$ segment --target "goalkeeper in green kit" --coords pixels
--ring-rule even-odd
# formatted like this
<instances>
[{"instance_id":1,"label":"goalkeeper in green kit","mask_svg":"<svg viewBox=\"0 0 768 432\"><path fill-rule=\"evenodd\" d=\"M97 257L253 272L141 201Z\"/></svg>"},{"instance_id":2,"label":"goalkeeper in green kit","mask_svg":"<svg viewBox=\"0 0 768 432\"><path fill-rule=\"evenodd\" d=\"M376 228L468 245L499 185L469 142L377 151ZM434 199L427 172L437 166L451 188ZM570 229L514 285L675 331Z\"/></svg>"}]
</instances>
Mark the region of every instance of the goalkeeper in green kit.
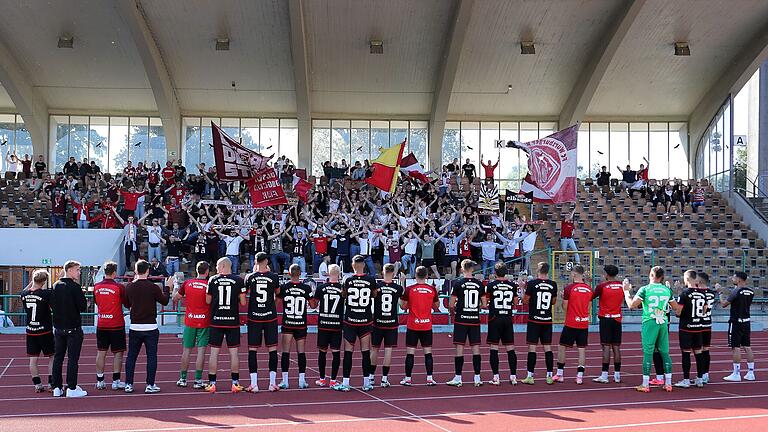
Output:
<instances>
[{"instance_id":1,"label":"goalkeeper in green kit","mask_svg":"<svg viewBox=\"0 0 768 432\"><path fill-rule=\"evenodd\" d=\"M643 354L643 381L641 386L636 387L636 390L645 393L650 392L649 380L653 361L654 350L658 350L662 357L664 364L665 380L664 391L672 392L672 367L669 349L668 313L670 306L677 307L677 303L673 298L672 290L664 284L664 269L658 266L654 266L649 273L650 283L640 288L633 298L630 298L631 283L625 278L623 285L626 303L630 309L642 306L642 324L641 331Z\"/></svg>"}]
</instances>

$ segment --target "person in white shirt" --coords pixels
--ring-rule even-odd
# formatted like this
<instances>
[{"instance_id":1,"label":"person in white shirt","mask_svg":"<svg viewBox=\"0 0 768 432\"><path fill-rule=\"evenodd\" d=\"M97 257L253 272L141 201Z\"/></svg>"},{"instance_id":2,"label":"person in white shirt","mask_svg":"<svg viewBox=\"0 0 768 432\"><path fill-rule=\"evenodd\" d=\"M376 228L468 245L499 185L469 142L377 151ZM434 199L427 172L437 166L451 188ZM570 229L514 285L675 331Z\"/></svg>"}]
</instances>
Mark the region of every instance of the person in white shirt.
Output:
<instances>
[{"instance_id":1,"label":"person in white shirt","mask_svg":"<svg viewBox=\"0 0 768 432\"><path fill-rule=\"evenodd\" d=\"M147 259L151 262L154 257L159 261L162 261L162 256L161 245L167 241L163 237L163 228L159 224L159 219L152 219L151 224L147 229L148 235L148 255Z\"/></svg>"},{"instance_id":2,"label":"person in white shirt","mask_svg":"<svg viewBox=\"0 0 768 432\"><path fill-rule=\"evenodd\" d=\"M232 270L233 274L238 274L239 272L240 245L243 241L249 239L240 232L234 229L230 230L228 234L223 234L214 227L214 232L224 241L226 248L226 256L232 263Z\"/></svg>"},{"instance_id":3,"label":"person in white shirt","mask_svg":"<svg viewBox=\"0 0 768 432\"><path fill-rule=\"evenodd\" d=\"M411 230L404 236L403 255L401 259L402 267L408 270L408 274L411 278L415 274L416 262L416 256L417 248L419 244L419 240Z\"/></svg>"},{"instance_id":4,"label":"person in white shirt","mask_svg":"<svg viewBox=\"0 0 768 432\"><path fill-rule=\"evenodd\" d=\"M530 258L535 246L537 238L537 233L533 225L526 225L522 232L527 233L527 235L522 241L522 245L524 261L524 268L528 274L531 274L530 263Z\"/></svg>"}]
</instances>

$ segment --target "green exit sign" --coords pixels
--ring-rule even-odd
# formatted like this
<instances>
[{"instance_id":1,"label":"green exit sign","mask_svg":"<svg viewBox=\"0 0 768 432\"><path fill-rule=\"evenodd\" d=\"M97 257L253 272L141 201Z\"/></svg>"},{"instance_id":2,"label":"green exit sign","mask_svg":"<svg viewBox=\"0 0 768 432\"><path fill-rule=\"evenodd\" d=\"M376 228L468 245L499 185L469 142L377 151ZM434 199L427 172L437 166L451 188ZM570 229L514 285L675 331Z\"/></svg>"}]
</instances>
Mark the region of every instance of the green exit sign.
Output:
<instances>
[{"instance_id":1,"label":"green exit sign","mask_svg":"<svg viewBox=\"0 0 768 432\"><path fill-rule=\"evenodd\" d=\"M46 265L51 265L52 263L52 259L45 259L45 258L40 261L42 261L41 264Z\"/></svg>"}]
</instances>

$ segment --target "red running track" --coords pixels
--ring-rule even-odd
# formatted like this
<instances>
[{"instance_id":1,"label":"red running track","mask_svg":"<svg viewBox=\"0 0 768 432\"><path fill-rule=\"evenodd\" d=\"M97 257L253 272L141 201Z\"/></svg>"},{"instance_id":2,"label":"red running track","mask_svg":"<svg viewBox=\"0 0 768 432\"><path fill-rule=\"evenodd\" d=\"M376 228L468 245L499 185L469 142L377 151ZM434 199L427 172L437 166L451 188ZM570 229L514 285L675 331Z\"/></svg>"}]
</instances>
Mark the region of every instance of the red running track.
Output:
<instances>
[{"instance_id":1,"label":"red running track","mask_svg":"<svg viewBox=\"0 0 768 432\"><path fill-rule=\"evenodd\" d=\"M569 352L566 368L566 383L547 386L544 382L544 354L539 353L536 377L541 379L534 386L512 385L452 388L444 385L424 387L423 355L417 350L413 387L376 388L371 394L356 390L339 394L326 388L293 389L273 393L245 394L218 393L214 395L195 390L176 388L181 340L173 336L162 336L161 341L157 383L163 390L157 395L142 394L145 364L141 355L137 369L137 394L95 390L95 338L87 335L80 364L80 382L90 395L83 399L52 398L49 394L34 394L29 375L23 336L0 336L0 431L115 431L135 432L225 429L234 430L293 430L370 432L408 428L409 432L497 430L534 431L648 430L661 431L695 428L697 432L763 430L768 419L768 369L761 363L768 351L768 332L753 333L753 345L757 358L757 382L726 383L721 379L731 371L731 359L724 333L715 333L713 340L711 373L712 383L701 389L676 389L670 394L655 388L649 395L635 392L633 388L639 382L641 356L638 333L626 333L623 348L623 384L595 384L590 381L599 371L601 362L596 334L591 337L587 363L587 380L581 387L574 384L576 350ZM442 383L453 377L453 348L448 335L435 335L435 378ZM390 381L397 384L403 375L404 347L394 352ZM267 385L267 355L259 352L259 385L263 390ZM681 378L676 334L671 336L675 381ZM316 378L316 352L308 352L307 381L313 384ZM524 377L526 348L518 342L518 376ZM220 384L227 384L229 361L221 354L219 377ZM241 374L244 384L248 382L246 350L241 348ZM360 360L356 355L351 384L360 386ZM490 378L487 347L483 346L483 379ZM291 369L291 383L295 388L297 373L294 353ZM468 354L463 378L471 380L471 362ZM501 377L507 377L506 357L501 353ZM107 358L106 378L110 379L111 357ZM307 346L314 347L314 338L311 334Z\"/></svg>"}]
</instances>

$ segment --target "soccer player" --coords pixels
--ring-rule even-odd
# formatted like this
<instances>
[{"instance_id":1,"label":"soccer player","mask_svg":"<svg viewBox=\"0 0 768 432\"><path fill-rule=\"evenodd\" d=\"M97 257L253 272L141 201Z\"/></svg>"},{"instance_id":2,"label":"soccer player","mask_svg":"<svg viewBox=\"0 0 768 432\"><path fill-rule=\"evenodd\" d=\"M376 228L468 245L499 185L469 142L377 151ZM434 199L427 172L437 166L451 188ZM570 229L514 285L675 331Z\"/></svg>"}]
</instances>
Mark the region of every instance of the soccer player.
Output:
<instances>
[{"instance_id":1,"label":"soccer player","mask_svg":"<svg viewBox=\"0 0 768 432\"><path fill-rule=\"evenodd\" d=\"M433 370L432 344L433 340L432 325L432 311L439 312L439 296L435 287L426 283L428 272L427 267L420 266L415 269L416 284L407 287L400 299L401 308L408 311L406 338L405 378L399 383L404 386L411 386L415 351L418 345L421 344L424 355L426 374L426 386L433 386L438 385L432 376Z\"/></svg>"},{"instance_id":2,"label":"soccer player","mask_svg":"<svg viewBox=\"0 0 768 432\"><path fill-rule=\"evenodd\" d=\"M473 277L475 262L466 259L461 262L462 277L454 281L449 304L450 312L454 322L453 343L457 352L454 359L455 373L454 378L446 383L448 386L462 387L462 372L464 360L464 347L467 339L472 349L472 358L474 374L474 387L483 385L480 377L481 365L480 345L481 341L480 330L480 307L481 298L484 294L484 287L482 281Z\"/></svg>"},{"instance_id":3,"label":"soccer player","mask_svg":"<svg viewBox=\"0 0 768 432\"><path fill-rule=\"evenodd\" d=\"M383 361L381 387L389 387L388 375L391 364L392 349L397 346L399 321L398 314L398 306L399 300L403 293L403 287L394 281L395 268L394 264L385 264L383 268L383 281L378 283L378 295L374 301L374 320L372 336L370 379L371 386L375 386L375 372L378 361L378 353L383 341L384 347L384 357Z\"/></svg>"},{"instance_id":4,"label":"soccer player","mask_svg":"<svg viewBox=\"0 0 768 432\"><path fill-rule=\"evenodd\" d=\"M193 389L204 389L202 377L206 351L210 337L210 315L211 307L207 304L206 299L210 266L207 261L201 261L196 264L196 278L185 281L174 296L173 300L177 302L185 298L185 314L182 344L183 349L181 358L180 377L176 384L180 387L187 387L187 380L190 357L192 348L197 347L197 352L195 364L195 375ZM176 285L175 276L171 276L169 283Z\"/></svg>"},{"instance_id":5,"label":"soccer player","mask_svg":"<svg viewBox=\"0 0 768 432\"><path fill-rule=\"evenodd\" d=\"M494 378L488 384L495 385L500 385L499 372L499 343L503 344L506 350L510 373L509 383L513 385L517 385L517 357L514 346L514 330L513 317L519 298L516 285L506 277L508 268L504 262L497 262L494 267L495 279L487 284L483 301L483 306L489 308L487 342L490 347L490 363Z\"/></svg>"},{"instance_id":6,"label":"soccer player","mask_svg":"<svg viewBox=\"0 0 768 432\"><path fill-rule=\"evenodd\" d=\"M593 379L593 382L602 383L608 383L608 376L611 354L613 352L614 364L614 383L620 383L621 357L620 348L622 340L622 306L624 302L624 293L621 282L616 279L620 269L613 265L607 265L603 268L605 281L597 285L592 297L599 298L598 318L600 338L602 349L602 364L601 375Z\"/></svg>"},{"instance_id":7,"label":"soccer player","mask_svg":"<svg viewBox=\"0 0 768 432\"><path fill-rule=\"evenodd\" d=\"M232 382L231 391L235 393L243 391L243 387L239 383L239 363L238 350L240 343L239 310L238 305L246 306L246 289L242 279L238 276L232 274L232 264L228 257L222 257L217 262L217 274L209 279L207 288L206 301L211 307L210 339L209 343L211 347L209 361L208 385L204 388L206 392L216 393L216 386L218 359L218 355L225 338L230 355L231 363L231 376Z\"/></svg>"},{"instance_id":8,"label":"soccer player","mask_svg":"<svg viewBox=\"0 0 768 432\"><path fill-rule=\"evenodd\" d=\"M576 384L582 385L586 361L586 347L588 343L589 309L593 296L592 288L584 282L585 268L578 264L573 267L571 274L572 283L565 287L562 299L561 307L565 312L565 322L560 337L558 352L557 374L553 377L553 381L562 383L564 379L564 371L566 356L566 348L572 348L575 342L578 352L578 360Z\"/></svg>"},{"instance_id":9,"label":"soccer player","mask_svg":"<svg viewBox=\"0 0 768 432\"><path fill-rule=\"evenodd\" d=\"M282 380L279 385L279 389L289 389L290 348L295 341L298 361L299 377L299 389L309 388L305 379L306 365L305 342L307 334L307 305L312 293L311 287L300 280L302 270L300 264L292 264L289 268L290 282L282 285L278 294L283 304L282 329L282 349L281 364Z\"/></svg>"},{"instance_id":10,"label":"soccer player","mask_svg":"<svg viewBox=\"0 0 768 432\"><path fill-rule=\"evenodd\" d=\"M370 367L370 336L373 319L371 308L372 301L377 295L377 284L374 278L364 273L365 265L365 257L357 255L353 257L352 267L355 274L346 278L343 283L343 289L342 294L345 300L345 317L342 330L344 341L344 355L342 368L343 374L343 382L332 387L334 390L346 392L350 391L349 381L352 368L352 359L355 342L359 339L362 358L363 386L363 391L369 391L373 389L369 379Z\"/></svg>"},{"instance_id":11,"label":"soccer player","mask_svg":"<svg viewBox=\"0 0 768 432\"><path fill-rule=\"evenodd\" d=\"M712 311L714 307L717 296L717 292L709 287L710 281L709 275L703 272L697 272L697 284L700 289L704 290L707 303L707 309L703 318L702 341L703 371L702 378L703 384L708 384L709 380L709 372L711 359L710 352L710 348L712 336Z\"/></svg>"},{"instance_id":12,"label":"soccer player","mask_svg":"<svg viewBox=\"0 0 768 432\"><path fill-rule=\"evenodd\" d=\"M650 373L653 361L654 350L658 350L664 362L664 391L672 392L672 365L669 353L669 331L668 326L669 318L668 313L670 306L677 307L677 303L673 299L673 294L670 288L664 284L664 269L659 266L655 266L650 270L649 277L650 283L640 288L633 298L629 298L632 285L625 279L623 286L627 306L631 309L642 306L642 313L641 336L643 352L643 366L642 385L635 387L637 391L646 393L650 392Z\"/></svg>"},{"instance_id":13,"label":"soccer player","mask_svg":"<svg viewBox=\"0 0 768 432\"><path fill-rule=\"evenodd\" d=\"M527 376L521 383L534 385L534 374L537 358L537 345L541 344L544 350L547 373L546 378L547 384L554 384L553 378L554 356L551 349L552 333L552 308L557 296L557 283L548 278L549 264L545 262L540 262L537 267L537 278L529 281L524 285L525 291L522 303L529 306L529 313L526 334L526 341L528 345L527 366Z\"/></svg>"},{"instance_id":14,"label":"soccer player","mask_svg":"<svg viewBox=\"0 0 768 432\"><path fill-rule=\"evenodd\" d=\"M104 380L104 369L107 351L111 349L113 356L112 390L125 389L125 384L120 381L124 353L126 349L125 324L123 312L123 305L127 305L124 286L114 280L117 273L117 263L109 261L104 264L104 280L94 285L94 300L98 309L98 317L96 333L97 350L96 363L96 372L97 378L96 389L102 390L106 388Z\"/></svg>"},{"instance_id":15,"label":"soccer player","mask_svg":"<svg viewBox=\"0 0 768 432\"><path fill-rule=\"evenodd\" d=\"M251 383L246 390L253 393L258 392L258 373L257 350L264 344L268 351L269 358L268 362L269 372L269 391L276 391L280 388L276 385L276 379L278 360L277 350L278 340L278 328L276 302L275 298L280 289L279 276L269 270L269 256L264 252L258 252L255 257L254 272L246 276L244 283L250 294L248 309L248 365Z\"/></svg>"},{"instance_id":16,"label":"soccer player","mask_svg":"<svg viewBox=\"0 0 768 432\"><path fill-rule=\"evenodd\" d=\"M344 313L344 303L342 299L342 286L339 280L342 268L335 264L331 264L328 268L328 282L317 287L310 305L318 310L318 325L317 346L319 351L318 356L318 368L320 377L315 384L321 387L334 387L337 383L337 376L341 361L340 354L342 335L342 321ZM327 352L329 348L332 352L331 380L327 380L326 373Z\"/></svg>"},{"instance_id":17,"label":"soccer player","mask_svg":"<svg viewBox=\"0 0 768 432\"><path fill-rule=\"evenodd\" d=\"M720 294L720 302L722 307L730 307L728 340L729 346L732 350L733 366L733 373L723 379L727 381L741 381L740 367L741 359L741 348L743 347L747 355L747 363L748 371L743 378L749 381L755 381L754 368L754 356L751 346L751 326L750 307L754 297L754 290L746 285L748 276L745 272L737 271L732 278L732 283L736 286L728 295L722 290Z\"/></svg>"},{"instance_id":18,"label":"soccer player","mask_svg":"<svg viewBox=\"0 0 768 432\"><path fill-rule=\"evenodd\" d=\"M51 373L53 365L54 345L53 329L50 302L51 290L45 288L50 275L44 270L40 269L33 272L32 281L20 294L20 298L25 310L27 320L26 335L27 354L29 358L29 367L36 394L45 391L39 373L38 360L41 353L48 358L48 387L52 387L52 377Z\"/></svg>"},{"instance_id":19,"label":"soccer player","mask_svg":"<svg viewBox=\"0 0 768 432\"><path fill-rule=\"evenodd\" d=\"M703 358L702 354L704 317L707 313L708 305L705 290L699 289L697 285L697 274L695 270L687 270L684 274L684 283L686 287L677 298L678 307L674 310L680 320L679 325L679 343L682 353L682 361L683 379L673 386L680 388L690 388L691 350L694 354L697 370L696 387L703 387Z\"/></svg>"}]
</instances>

